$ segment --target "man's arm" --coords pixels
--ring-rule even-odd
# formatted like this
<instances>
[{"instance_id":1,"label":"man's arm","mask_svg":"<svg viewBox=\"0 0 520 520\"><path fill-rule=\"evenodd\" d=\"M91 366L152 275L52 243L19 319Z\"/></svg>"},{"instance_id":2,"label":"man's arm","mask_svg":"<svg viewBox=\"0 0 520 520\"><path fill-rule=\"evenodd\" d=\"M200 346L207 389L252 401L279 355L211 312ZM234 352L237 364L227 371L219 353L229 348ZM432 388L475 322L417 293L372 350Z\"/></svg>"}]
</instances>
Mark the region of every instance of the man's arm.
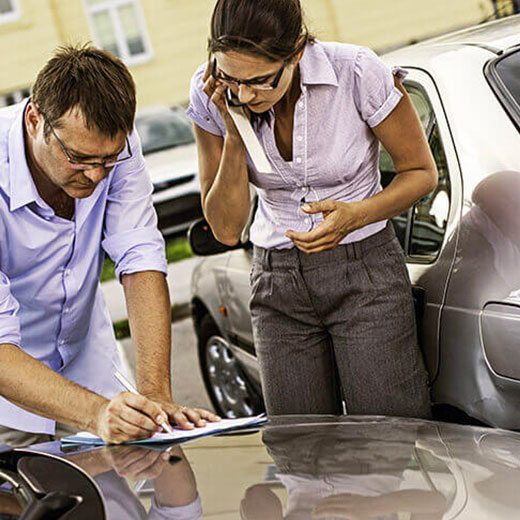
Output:
<instances>
[{"instance_id":1,"label":"man's arm","mask_svg":"<svg viewBox=\"0 0 520 520\"><path fill-rule=\"evenodd\" d=\"M136 375L138 390L141 394L161 405L164 411L168 413L170 421L186 429L205 425L204 420L214 421L218 419L215 415L205 410L188 408L174 404L171 393L170 356L171 352L171 321L169 292L164 274L157 271L144 271L135 273L122 275L121 279L123 285L127 307L130 329L136 352Z\"/></svg>"},{"instance_id":2,"label":"man's arm","mask_svg":"<svg viewBox=\"0 0 520 520\"><path fill-rule=\"evenodd\" d=\"M118 443L148 437L160 429L157 420L160 415L162 421L165 417L160 407L144 397L124 392L109 400L78 385L63 377L16 346L4 343L0 345L0 392L2 396L29 411L98 435L108 443Z\"/></svg>"}]
</instances>

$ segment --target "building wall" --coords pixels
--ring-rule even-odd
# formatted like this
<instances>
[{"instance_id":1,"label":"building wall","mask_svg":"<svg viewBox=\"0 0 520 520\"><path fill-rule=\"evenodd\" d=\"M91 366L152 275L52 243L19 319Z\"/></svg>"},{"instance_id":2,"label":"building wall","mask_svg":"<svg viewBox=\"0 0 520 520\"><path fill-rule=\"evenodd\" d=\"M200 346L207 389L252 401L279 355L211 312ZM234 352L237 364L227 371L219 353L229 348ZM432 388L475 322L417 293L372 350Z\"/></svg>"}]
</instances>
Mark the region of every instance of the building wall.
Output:
<instances>
[{"instance_id":1,"label":"building wall","mask_svg":"<svg viewBox=\"0 0 520 520\"><path fill-rule=\"evenodd\" d=\"M322 40L336 40L366 45L378 50L396 46L482 21L492 13L491 0L439 0L433 1L401 0L371 0L369 9L365 0L302 0L311 30ZM139 0L153 51L153 58L147 62L130 67L138 88L138 102L140 107L157 104L169 104L186 102L189 94L189 82L194 69L207 58L206 47L210 16L215 0ZM20 0L22 11L21 20L0 26L0 105L2 94L29 87L38 71L51 55L54 48L59 44L83 42L93 40L83 0Z\"/></svg>"},{"instance_id":2,"label":"building wall","mask_svg":"<svg viewBox=\"0 0 520 520\"><path fill-rule=\"evenodd\" d=\"M28 87L35 74L51 54L52 50L60 41L50 3L46 1L36 0L19 0L21 9L21 16L19 20L0 25L0 95Z\"/></svg>"}]
</instances>

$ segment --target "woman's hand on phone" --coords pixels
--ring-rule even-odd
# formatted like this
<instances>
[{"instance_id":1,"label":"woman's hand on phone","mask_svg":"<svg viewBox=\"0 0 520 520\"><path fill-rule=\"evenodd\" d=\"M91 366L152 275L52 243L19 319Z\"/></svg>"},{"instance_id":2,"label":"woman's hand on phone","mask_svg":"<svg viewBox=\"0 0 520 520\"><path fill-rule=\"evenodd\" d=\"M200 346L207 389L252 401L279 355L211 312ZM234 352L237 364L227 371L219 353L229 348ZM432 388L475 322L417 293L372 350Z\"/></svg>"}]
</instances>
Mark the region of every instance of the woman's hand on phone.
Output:
<instances>
[{"instance_id":1,"label":"woman's hand on phone","mask_svg":"<svg viewBox=\"0 0 520 520\"><path fill-rule=\"evenodd\" d=\"M227 87L214 78L211 74L212 63L210 59L203 76L203 80L204 84L203 91L207 95L217 108L224 121L228 135L237 136L238 138L239 135L233 120L229 113L226 101L226 93Z\"/></svg>"}]
</instances>

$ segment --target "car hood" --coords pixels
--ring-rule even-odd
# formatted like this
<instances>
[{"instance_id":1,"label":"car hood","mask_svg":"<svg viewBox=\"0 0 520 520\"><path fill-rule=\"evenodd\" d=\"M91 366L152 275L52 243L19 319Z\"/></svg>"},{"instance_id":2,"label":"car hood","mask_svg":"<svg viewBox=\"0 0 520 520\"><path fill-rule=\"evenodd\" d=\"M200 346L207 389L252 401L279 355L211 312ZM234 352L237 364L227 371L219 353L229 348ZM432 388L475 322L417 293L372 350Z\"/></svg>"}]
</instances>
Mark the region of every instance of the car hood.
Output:
<instances>
[{"instance_id":1,"label":"car hood","mask_svg":"<svg viewBox=\"0 0 520 520\"><path fill-rule=\"evenodd\" d=\"M137 513L153 504L162 504L162 515L192 511L185 518L312 519L314 513L324 518L359 518L396 518L398 513L422 514L427 518L487 519L514 519L520 507L520 434L502 430L455 425L421 420L377 417L288 416L274 418L259 432L199 439L184 446L169 447L170 462L163 462L158 451L140 446L113 446L94 450L87 448L62 448L57 442L36 446L30 450L58 453L91 474L106 498L108 518L141 518ZM155 492L150 480L146 485L141 481L147 477L154 479Z\"/></svg>"},{"instance_id":2,"label":"car hood","mask_svg":"<svg viewBox=\"0 0 520 520\"><path fill-rule=\"evenodd\" d=\"M145 155L145 162L153 183L159 183L188 175L197 174L198 168L197 150L195 144L189 144Z\"/></svg>"}]
</instances>

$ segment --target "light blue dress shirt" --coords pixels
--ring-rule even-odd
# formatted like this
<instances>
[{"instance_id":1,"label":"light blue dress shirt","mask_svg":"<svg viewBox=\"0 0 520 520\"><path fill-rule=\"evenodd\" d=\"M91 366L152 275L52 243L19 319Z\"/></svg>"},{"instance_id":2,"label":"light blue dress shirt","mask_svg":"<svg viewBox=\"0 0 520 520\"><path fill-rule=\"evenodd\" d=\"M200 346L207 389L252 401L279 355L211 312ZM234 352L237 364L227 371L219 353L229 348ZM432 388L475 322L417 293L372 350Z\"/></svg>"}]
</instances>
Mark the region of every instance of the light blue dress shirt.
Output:
<instances>
[{"instance_id":1,"label":"light blue dress shirt","mask_svg":"<svg viewBox=\"0 0 520 520\"><path fill-rule=\"evenodd\" d=\"M110 398L123 389L112 374L121 366L112 326L99 282L105 251L116 264L116 275L152 270L168 273L163 239L157 228L157 219L152 203L152 185L146 170L137 133L133 132L129 137L134 158L115 167L88 198L75 200L75 214L72 221L57 217L52 209L40 196L33 182L25 157L23 118L26 101L0 110L0 342L16 345L63 376L95 392ZM55 422L28 412L0 397L0 425L32 432L54 433Z\"/></svg>"},{"instance_id":2,"label":"light blue dress shirt","mask_svg":"<svg viewBox=\"0 0 520 520\"><path fill-rule=\"evenodd\" d=\"M271 109L272 123L260 126L255 132L274 171L268 174L257 171L248 155L249 180L256 187L259 198L258 206L250 232L250 239L255 245L265 248L292 248L295 244L284 235L289 228L298 232L311 230L323 220L321 213L309 215L300 209L305 203L330 199L349 203L366 199L381 191L379 166L379 142L371 129L381 123L394 109L403 96L394 83L394 73L401 79L405 73L402 69L391 70L368 48L341 43L319 41L307 45L299 65L301 94L295 106L293 134L293 161L285 161L278 151L274 133L274 113ZM225 124L216 107L203 91L203 75L207 64L202 64L192 78L190 100L187 114L201 128L214 135L225 136ZM340 244L359 241L383 229L386 224L386 220L370 224L347 235Z\"/></svg>"}]
</instances>

